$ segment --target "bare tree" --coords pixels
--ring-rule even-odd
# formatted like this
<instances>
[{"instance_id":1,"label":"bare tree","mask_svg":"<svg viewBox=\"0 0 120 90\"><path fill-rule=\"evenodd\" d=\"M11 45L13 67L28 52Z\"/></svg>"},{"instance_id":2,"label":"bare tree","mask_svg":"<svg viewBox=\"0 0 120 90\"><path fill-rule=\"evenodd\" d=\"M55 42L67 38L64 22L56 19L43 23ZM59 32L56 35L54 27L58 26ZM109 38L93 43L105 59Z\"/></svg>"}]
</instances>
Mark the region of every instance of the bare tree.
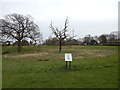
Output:
<instances>
[{"instance_id":1,"label":"bare tree","mask_svg":"<svg viewBox=\"0 0 120 90\"><path fill-rule=\"evenodd\" d=\"M62 49L62 45L66 42L64 41L69 41L70 40L74 37L76 36L71 37L68 33L68 25L69 27L68 23L69 25L68 17L65 21L64 28L61 30L60 30L52 25L52 21L50 25L51 26L49 26L56 37L58 39L59 43L59 51L60 53Z\"/></svg>"},{"instance_id":2,"label":"bare tree","mask_svg":"<svg viewBox=\"0 0 120 90\"><path fill-rule=\"evenodd\" d=\"M32 40L36 40L36 36L38 38L40 35L38 24L37 26L33 21L31 16L24 16L20 14L12 13L14 14L10 14L5 16L5 19L0 19L0 34L2 34L2 37L6 37L16 41L18 42L18 52L22 51L21 50L21 41L24 39L28 39L28 38Z\"/></svg>"}]
</instances>

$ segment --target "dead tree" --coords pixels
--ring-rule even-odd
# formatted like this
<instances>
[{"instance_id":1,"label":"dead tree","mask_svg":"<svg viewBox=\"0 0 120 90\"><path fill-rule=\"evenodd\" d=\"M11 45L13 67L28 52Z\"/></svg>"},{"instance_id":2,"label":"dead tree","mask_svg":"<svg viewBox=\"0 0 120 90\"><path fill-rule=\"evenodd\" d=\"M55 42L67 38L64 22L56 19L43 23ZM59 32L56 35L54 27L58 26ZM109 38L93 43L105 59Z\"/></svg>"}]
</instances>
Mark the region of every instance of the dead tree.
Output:
<instances>
[{"instance_id":1,"label":"dead tree","mask_svg":"<svg viewBox=\"0 0 120 90\"><path fill-rule=\"evenodd\" d=\"M22 51L21 50L21 41L24 39L28 39L28 38L32 40L36 40L36 36L38 38L40 35L40 33L38 25L37 25L32 21L32 17L30 16L24 16L20 14L13 13L13 14L6 15L5 18L6 19L0 19L0 34L2 34L2 37L7 37L13 40L13 41L17 41L18 43L17 42L18 48L18 52Z\"/></svg>"},{"instance_id":2,"label":"dead tree","mask_svg":"<svg viewBox=\"0 0 120 90\"><path fill-rule=\"evenodd\" d=\"M68 25L69 27L68 23L69 25L68 17L65 21L64 28L61 30L60 30L52 25L52 21L50 25L51 26L49 26L56 37L58 39L59 43L59 51L60 53L62 49L62 45L67 41L70 40L74 37L76 36L71 37L68 33Z\"/></svg>"}]
</instances>

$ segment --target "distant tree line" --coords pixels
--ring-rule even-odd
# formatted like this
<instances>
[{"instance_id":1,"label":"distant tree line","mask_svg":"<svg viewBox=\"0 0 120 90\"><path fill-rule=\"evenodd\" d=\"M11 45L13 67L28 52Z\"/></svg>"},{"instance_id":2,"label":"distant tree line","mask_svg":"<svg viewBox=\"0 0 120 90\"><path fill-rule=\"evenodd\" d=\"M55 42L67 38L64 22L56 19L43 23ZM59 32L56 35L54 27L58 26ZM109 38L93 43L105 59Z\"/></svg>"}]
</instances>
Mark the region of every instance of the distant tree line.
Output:
<instances>
[{"instance_id":1,"label":"distant tree line","mask_svg":"<svg viewBox=\"0 0 120 90\"><path fill-rule=\"evenodd\" d=\"M85 37L77 39L65 40L64 39L64 44L62 45L108 45L119 46L120 44L120 37L118 37L117 31L115 32L113 32L109 34L103 34L99 36L94 36L93 38L90 34L85 36ZM40 41L42 42L38 44L31 41L26 40L22 40L21 43L22 46L38 45L59 45L59 42L57 38L55 37L49 37L49 38L43 41ZM2 44L4 46L12 46L10 45L15 46L17 46L17 43L19 42L15 41L16 42L10 41L3 41ZM114 33L116 34L113 34Z\"/></svg>"},{"instance_id":2,"label":"distant tree line","mask_svg":"<svg viewBox=\"0 0 120 90\"><path fill-rule=\"evenodd\" d=\"M113 32L109 33L111 34L103 34L99 36L92 36L89 34L82 38L76 39L72 39L68 41L65 41L64 45L102 45L115 46L119 46L120 44L120 39L119 32L117 31ZM54 38L50 37L49 39L45 40L46 41L42 44L47 45L58 45L58 41L57 38L53 37Z\"/></svg>"}]
</instances>

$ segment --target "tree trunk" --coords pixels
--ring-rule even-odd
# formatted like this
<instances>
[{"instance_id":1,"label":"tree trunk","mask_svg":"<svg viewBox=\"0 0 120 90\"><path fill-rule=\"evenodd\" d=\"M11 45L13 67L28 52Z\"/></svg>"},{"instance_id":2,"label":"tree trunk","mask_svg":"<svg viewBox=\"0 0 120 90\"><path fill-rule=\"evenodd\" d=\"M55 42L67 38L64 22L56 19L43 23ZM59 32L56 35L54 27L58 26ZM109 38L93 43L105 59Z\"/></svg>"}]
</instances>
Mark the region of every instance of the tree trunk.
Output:
<instances>
[{"instance_id":1,"label":"tree trunk","mask_svg":"<svg viewBox=\"0 0 120 90\"><path fill-rule=\"evenodd\" d=\"M21 40L18 40L18 52L21 52Z\"/></svg>"},{"instance_id":2,"label":"tree trunk","mask_svg":"<svg viewBox=\"0 0 120 90\"><path fill-rule=\"evenodd\" d=\"M62 48L62 43L63 42L59 41L59 52L61 52Z\"/></svg>"}]
</instances>

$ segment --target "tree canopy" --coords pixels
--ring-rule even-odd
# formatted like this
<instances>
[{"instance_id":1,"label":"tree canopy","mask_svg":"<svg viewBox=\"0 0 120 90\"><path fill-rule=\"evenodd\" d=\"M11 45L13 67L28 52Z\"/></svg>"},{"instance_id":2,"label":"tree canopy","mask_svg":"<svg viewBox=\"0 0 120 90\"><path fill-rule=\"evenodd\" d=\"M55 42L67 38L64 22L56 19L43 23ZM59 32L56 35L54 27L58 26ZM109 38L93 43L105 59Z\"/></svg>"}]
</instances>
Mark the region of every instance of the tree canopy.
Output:
<instances>
[{"instance_id":1,"label":"tree canopy","mask_svg":"<svg viewBox=\"0 0 120 90\"><path fill-rule=\"evenodd\" d=\"M0 19L0 31L2 38L6 38L4 37L17 41L18 43L18 52L22 51L21 50L21 41L25 39L29 39L28 38L34 41L40 37L40 33L38 25L33 22L33 19L30 15L26 16L25 16L21 14L12 13L14 14L9 14L5 16L5 19Z\"/></svg>"}]
</instances>

